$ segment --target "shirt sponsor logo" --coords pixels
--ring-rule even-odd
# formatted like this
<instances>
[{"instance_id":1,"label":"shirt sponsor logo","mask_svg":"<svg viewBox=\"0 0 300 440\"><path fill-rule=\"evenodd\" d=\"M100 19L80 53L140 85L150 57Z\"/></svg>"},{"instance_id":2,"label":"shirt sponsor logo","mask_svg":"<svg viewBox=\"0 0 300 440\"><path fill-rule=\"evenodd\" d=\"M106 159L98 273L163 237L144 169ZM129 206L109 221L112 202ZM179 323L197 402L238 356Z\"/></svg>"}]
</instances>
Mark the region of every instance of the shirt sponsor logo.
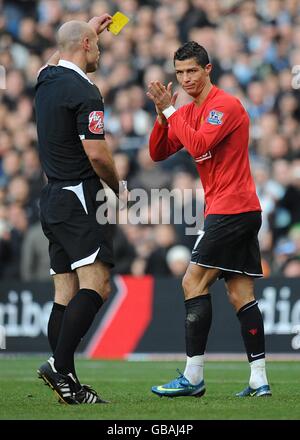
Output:
<instances>
[{"instance_id":1,"label":"shirt sponsor logo","mask_svg":"<svg viewBox=\"0 0 300 440\"><path fill-rule=\"evenodd\" d=\"M219 111L213 110L212 111L211 110L207 119L207 122L213 125L221 125L222 123L222 121L223 113Z\"/></svg>"},{"instance_id":2,"label":"shirt sponsor logo","mask_svg":"<svg viewBox=\"0 0 300 440\"><path fill-rule=\"evenodd\" d=\"M92 111L89 115L89 131L93 133L94 134L103 134L104 130L104 112L102 111Z\"/></svg>"},{"instance_id":3,"label":"shirt sponsor logo","mask_svg":"<svg viewBox=\"0 0 300 440\"><path fill-rule=\"evenodd\" d=\"M211 159L212 156L210 151L208 151L208 152L201 156L197 158L195 158L195 162L199 163L200 162L210 159Z\"/></svg>"}]
</instances>

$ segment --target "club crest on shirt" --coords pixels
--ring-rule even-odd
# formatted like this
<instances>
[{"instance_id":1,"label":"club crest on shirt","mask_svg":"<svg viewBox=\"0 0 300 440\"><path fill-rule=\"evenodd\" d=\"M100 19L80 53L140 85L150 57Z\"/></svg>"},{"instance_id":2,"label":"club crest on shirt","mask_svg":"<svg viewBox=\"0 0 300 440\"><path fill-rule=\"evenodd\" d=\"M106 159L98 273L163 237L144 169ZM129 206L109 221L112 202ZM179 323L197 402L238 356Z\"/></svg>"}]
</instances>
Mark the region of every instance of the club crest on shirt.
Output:
<instances>
[{"instance_id":1,"label":"club crest on shirt","mask_svg":"<svg viewBox=\"0 0 300 440\"><path fill-rule=\"evenodd\" d=\"M89 131L93 133L94 134L103 134L104 130L104 112L102 111L92 111L89 115Z\"/></svg>"},{"instance_id":2,"label":"club crest on shirt","mask_svg":"<svg viewBox=\"0 0 300 440\"><path fill-rule=\"evenodd\" d=\"M223 113L219 111L213 110L211 110L207 119L207 122L213 125L221 125L222 123L222 121Z\"/></svg>"}]
</instances>

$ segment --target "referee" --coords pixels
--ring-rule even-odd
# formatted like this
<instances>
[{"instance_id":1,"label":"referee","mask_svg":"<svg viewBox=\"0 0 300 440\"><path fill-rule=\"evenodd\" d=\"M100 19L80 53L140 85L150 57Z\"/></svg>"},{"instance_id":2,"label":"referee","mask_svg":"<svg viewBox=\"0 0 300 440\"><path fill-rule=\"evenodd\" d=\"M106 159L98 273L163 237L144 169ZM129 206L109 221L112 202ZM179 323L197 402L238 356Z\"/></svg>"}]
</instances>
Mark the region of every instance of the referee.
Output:
<instances>
[{"instance_id":1,"label":"referee","mask_svg":"<svg viewBox=\"0 0 300 440\"><path fill-rule=\"evenodd\" d=\"M44 232L49 241L49 250L51 267L50 272L54 279L55 291L54 302L48 325L48 338L54 356L39 368L38 374L56 393L61 401L68 404L91 404L104 402L93 389L79 383L74 366L74 353L79 343L90 327L97 312L108 297L110 290L110 269L113 265L112 233L110 224L101 225L96 222L96 211L99 205L96 201L96 193L103 188L99 177L119 196L119 181L111 154L105 141L103 100L99 91L86 74L97 69L99 61L98 35L112 22L111 15L105 14L100 17L95 17L88 23L77 21L70 21L61 26L58 32L58 50L39 73L36 88L36 110L38 139L41 164L48 178L48 183L42 190L40 205L41 209L41 221Z\"/></svg>"}]
</instances>

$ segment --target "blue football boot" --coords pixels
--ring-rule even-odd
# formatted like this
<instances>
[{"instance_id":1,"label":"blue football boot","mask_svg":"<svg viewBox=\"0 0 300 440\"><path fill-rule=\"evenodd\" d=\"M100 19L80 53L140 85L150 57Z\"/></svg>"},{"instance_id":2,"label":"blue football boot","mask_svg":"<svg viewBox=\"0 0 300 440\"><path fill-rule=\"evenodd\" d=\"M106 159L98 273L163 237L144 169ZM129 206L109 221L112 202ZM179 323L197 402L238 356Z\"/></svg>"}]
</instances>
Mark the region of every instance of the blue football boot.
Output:
<instances>
[{"instance_id":1,"label":"blue football boot","mask_svg":"<svg viewBox=\"0 0 300 440\"><path fill-rule=\"evenodd\" d=\"M160 397L164 396L171 397L190 396L199 397L203 396L205 392L205 385L203 379L198 385L192 385L184 375L178 371L179 375L176 379L166 384L158 386L153 386L151 389L152 392L160 396Z\"/></svg>"},{"instance_id":2,"label":"blue football boot","mask_svg":"<svg viewBox=\"0 0 300 440\"><path fill-rule=\"evenodd\" d=\"M238 393L236 393L236 397L268 397L272 396L271 390L269 385L264 385L254 389L249 386L242 391Z\"/></svg>"}]
</instances>

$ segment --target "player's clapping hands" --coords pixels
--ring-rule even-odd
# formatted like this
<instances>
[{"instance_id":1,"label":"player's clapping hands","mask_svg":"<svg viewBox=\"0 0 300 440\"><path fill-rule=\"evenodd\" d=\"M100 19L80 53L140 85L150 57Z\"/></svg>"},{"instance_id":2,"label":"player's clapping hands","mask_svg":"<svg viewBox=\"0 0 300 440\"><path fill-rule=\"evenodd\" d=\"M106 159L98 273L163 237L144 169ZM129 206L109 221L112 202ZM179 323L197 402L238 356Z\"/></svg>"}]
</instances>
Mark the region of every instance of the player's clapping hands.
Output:
<instances>
[{"instance_id":1,"label":"player's clapping hands","mask_svg":"<svg viewBox=\"0 0 300 440\"><path fill-rule=\"evenodd\" d=\"M161 112L170 106L176 105L175 104L178 94L176 91L172 96L172 82L168 83L168 86L166 87L158 81L151 81L148 86L148 90L147 95L150 99L152 99L159 111Z\"/></svg>"},{"instance_id":2,"label":"player's clapping hands","mask_svg":"<svg viewBox=\"0 0 300 440\"><path fill-rule=\"evenodd\" d=\"M172 93L172 82L168 83L167 87L166 87L158 81L151 81L148 86L147 96L154 102L158 116L158 119L161 124L166 124L166 119L162 112L162 111L170 106L174 106L178 96L178 92Z\"/></svg>"}]
</instances>

